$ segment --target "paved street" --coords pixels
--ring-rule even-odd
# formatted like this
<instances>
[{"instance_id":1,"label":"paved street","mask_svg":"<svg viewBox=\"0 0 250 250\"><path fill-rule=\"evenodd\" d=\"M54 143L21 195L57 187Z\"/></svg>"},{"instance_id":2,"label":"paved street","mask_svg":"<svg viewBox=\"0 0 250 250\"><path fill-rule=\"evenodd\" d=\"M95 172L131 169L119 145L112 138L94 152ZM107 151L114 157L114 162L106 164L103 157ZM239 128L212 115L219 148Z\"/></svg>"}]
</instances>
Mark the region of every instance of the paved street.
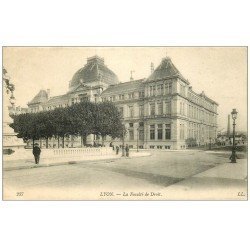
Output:
<instances>
[{"instance_id":1,"label":"paved street","mask_svg":"<svg viewBox=\"0 0 250 250\"><path fill-rule=\"evenodd\" d=\"M245 200L247 197L247 164L246 159L238 160L238 164L230 164L228 159L229 155L221 153L207 153L203 151L152 151L150 156L135 158L126 158L70 164L58 166L44 167L6 171L3 172L4 195L4 199L17 200L58 200L80 200L89 199L93 200L100 199L124 200L145 199L171 200L178 199L224 199L228 200L233 199Z\"/></svg>"}]
</instances>

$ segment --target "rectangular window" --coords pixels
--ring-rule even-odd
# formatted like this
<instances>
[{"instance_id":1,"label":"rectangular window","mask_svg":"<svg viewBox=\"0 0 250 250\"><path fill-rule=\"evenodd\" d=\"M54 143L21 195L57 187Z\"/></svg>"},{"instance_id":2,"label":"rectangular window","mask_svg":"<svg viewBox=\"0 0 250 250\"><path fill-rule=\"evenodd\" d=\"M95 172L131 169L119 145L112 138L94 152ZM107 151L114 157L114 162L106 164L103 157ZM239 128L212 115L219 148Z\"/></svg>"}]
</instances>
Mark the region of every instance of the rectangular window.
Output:
<instances>
[{"instance_id":1,"label":"rectangular window","mask_svg":"<svg viewBox=\"0 0 250 250\"><path fill-rule=\"evenodd\" d=\"M129 140L134 140L134 131L133 130L129 130Z\"/></svg>"},{"instance_id":2,"label":"rectangular window","mask_svg":"<svg viewBox=\"0 0 250 250\"><path fill-rule=\"evenodd\" d=\"M144 116L144 106L143 105L139 105L139 115L140 117Z\"/></svg>"},{"instance_id":3,"label":"rectangular window","mask_svg":"<svg viewBox=\"0 0 250 250\"><path fill-rule=\"evenodd\" d=\"M159 95L163 95L163 84L159 84L161 85L157 85L157 94Z\"/></svg>"},{"instance_id":4,"label":"rectangular window","mask_svg":"<svg viewBox=\"0 0 250 250\"><path fill-rule=\"evenodd\" d=\"M153 96L157 95L156 94L156 86L153 86Z\"/></svg>"},{"instance_id":5,"label":"rectangular window","mask_svg":"<svg viewBox=\"0 0 250 250\"><path fill-rule=\"evenodd\" d=\"M150 115L155 115L155 103L151 103L150 106Z\"/></svg>"},{"instance_id":6,"label":"rectangular window","mask_svg":"<svg viewBox=\"0 0 250 250\"><path fill-rule=\"evenodd\" d=\"M163 95L164 93L164 85L162 83L160 86L160 94Z\"/></svg>"},{"instance_id":7,"label":"rectangular window","mask_svg":"<svg viewBox=\"0 0 250 250\"><path fill-rule=\"evenodd\" d=\"M181 85L180 86L180 94L184 96L185 96L185 86Z\"/></svg>"},{"instance_id":8,"label":"rectangular window","mask_svg":"<svg viewBox=\"0 0 250 250\"><path fill-rule=\"evenodd\" d=\"M150 139L153 140L155 139L155 125L150 125Z\"/></svg>"},{"instance_id":9,"label":"rectangular window","mask_svg":"<svg viewBox=\"0 0 250 250\"><path fill-rule=\"evenodd\" d=\"M144 122L139 122L139 127L144 127Z\"/></svg>"},{"instance_id":10,"label":"rectangular window","mask_svg":"<svg viewBox=\"0 0 250 250\"><path fill-rule=\"evenodd\" d=\"M144 91L140 91L139 94L139 98L143 98L144 96Z\"/></svg>"},{"instance_id":11,"label":"rectangular window","mask_svg":"<svg viewBox=\"0 0 250 250\"><path fill-rule=\"evenodd\" d=\"M158 115L162 115L163 113L163 103L161 102L162 103L158 103Z\"/></svg>"},{"instance_id":12,"label":"rectangular window","mask_svg":"<svg viewBox=\"0 0 250 250\"><path fill-rule=\"evenodd\" d=\"M134 99L134 93L130 93L129 95L129 99Z\"/></svg>"},{"instance_id":13,"label":"rectangular window","mask_svg":"<svg viewBox=\"0 0 250 250\"><path fill-rule=\"evenodd\" d=\"M150 86L150 96L153 96L153 86Z\"/></svg>"},{"instance_id":14,"label":"rectangular window","mask_svg":"<svg viewBox=\"0 0 250 250\"><path fill-rule=\"evenodd\" d=\"M166 94L171 94L172 92L172 83L166 83L165 86L165 90Z\"/></svg>"},{"instance_id":15,"label":"rectangular window","mask_svg":"<svg viewBox=\"0 0 250 250\"><path fill-rule=\"evenodd\" d=\"M166 124L165 127L165 139L171 139L171 124Z\"/></svg>"},{"instance_id":16,"label":"rectangular window","mask_svg":"<svg viewBox=\"0 0 250 250\"><path fill-rule=\"evenodd\" d=\"M180 113L181 115L185 115L185 104L182 102L180 102Z\"/></svg>"},{"instance_id":17,"label":"rectangular window","mask_svg":"<svg viewBox=\"0 0 250 250\"><path fill-rule=\"evenodd\" d=\"M129 106L129 113L130 117L134 117L134 107L133 106Z\"/></svg>"},{"instance_id":18,"label":"rectangular window","mask_svg":"<svg viewBox=\"0 0 250 250\"><path fill-rule=\"evenodd\" d=\"M180 139L183 140L185 139L185 133L184 128L185 130L184 124L180 124Z\"/></svg>"},{"instance_id":19,"label":"rectangular window","mask_svg":"<svg viewBox=\"0 0 250 250\"><path fill-rule=\"evenodd\" d=\"M120 95L122 94L119 95L119 100L124 100L124 94Z\"/></svg>"},{"instance_id":20,"label":"rectangular window","mask_svg":"<svg viewBox=\"0 0 250 250\"><path fill-rule=\"evenodd\" d=\"M144 140L144 131L143 130L139 130L139 140Z\"/></svg>"},{"instance_id":21,"label":"rectangular window","mask_svg":"<svg viewBox=\"0 0 250 250\"><path fill-rule=\"evenodd\" d=\"M167 115L171 115L171 102L166 102L166 113Z\"/></svg>"},{"instance_id":22,"label":"rectangular window","mask_svg":"<svg viewBox=\"0 0 250 250\"><path fill-rule=\"evenodd\" d=\"M133 123L129 123L129 127L132 128L133 128Z\"/></svg>"},{"instance_id":23,"label":"rectangular window","mask_svg":"<svg viewBox=\"0 0 250 250\"><path fill-rule=\"evenodd\" d=\"M162 124L158 124L158 134L157 132L158 136L158 140L162 140L163 136L162 137L163 133L162 128Z\"/></svg>"}]
</instances>

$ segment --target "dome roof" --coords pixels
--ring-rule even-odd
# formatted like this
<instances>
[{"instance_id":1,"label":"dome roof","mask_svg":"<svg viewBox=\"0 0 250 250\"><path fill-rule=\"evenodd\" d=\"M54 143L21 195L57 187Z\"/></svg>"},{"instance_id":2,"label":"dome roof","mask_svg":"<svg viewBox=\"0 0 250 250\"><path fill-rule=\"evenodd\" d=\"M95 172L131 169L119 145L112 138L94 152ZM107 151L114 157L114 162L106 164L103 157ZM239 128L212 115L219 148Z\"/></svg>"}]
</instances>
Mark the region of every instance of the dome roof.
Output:
<instances>
[{"instance_id":1,"label":"dome roof","mask_svg":"<svg viewBox=\"0 0 250 250\"><path fill-rule=\"evenodd\" d=\"M74 74L70 84L70 88L75 87L82 83L86 83L96 81L101 81L110 85L116 84L119 82L117 77L115 73L110 70L104 63L104 59L100 57L96 56L94 56L87 59L87 63L84 67L80 69Z\"/></svg>"}]
</instances>

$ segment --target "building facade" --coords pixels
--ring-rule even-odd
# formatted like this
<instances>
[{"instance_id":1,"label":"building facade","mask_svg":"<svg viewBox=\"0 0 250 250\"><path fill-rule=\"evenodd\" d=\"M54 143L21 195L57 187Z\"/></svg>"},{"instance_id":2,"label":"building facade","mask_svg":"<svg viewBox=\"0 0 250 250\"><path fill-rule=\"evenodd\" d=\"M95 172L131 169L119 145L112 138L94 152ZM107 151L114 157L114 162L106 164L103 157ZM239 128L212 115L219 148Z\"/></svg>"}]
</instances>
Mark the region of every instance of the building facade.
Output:
<instances>
[{"instance_id":1,"label":"building facade","mask_svg":"<svg viewBox=\"0 0 250 250\"><path fill-rule=\"evenodd\" d=\"M199 94L194 92L191 87L189 81L185 79L174 65L169 57L163 58L159 66L154 70L152 66L151 74L148 78L120 83L117 76L104 63L104 59L96 56L87 59L87 64L73 75L72 79L69 84L69 89L67 93L63 95L50 97L50 90L41 90L28 104L28 112L36 112L53 109L59 107L66 107L78 102L86 100L94 102L110 101L114 103L121 112L127 132L125 142L132 148L171 149L185 149L191 142L201 146L215 140L217 136L217 110L218 104L214 101L206 96L204 92ZM79 138L70 137L66 143L66 147L72 147L79 146ZM100 138L89 134L87 141L88 144L98 143ZM51 139L48 146L52 147L57 146L57 140ZM116 139L113 143L119 145L122 143ZM106 138L106 143L110 143L110 139Z\"/></svg>"}]
</instances>

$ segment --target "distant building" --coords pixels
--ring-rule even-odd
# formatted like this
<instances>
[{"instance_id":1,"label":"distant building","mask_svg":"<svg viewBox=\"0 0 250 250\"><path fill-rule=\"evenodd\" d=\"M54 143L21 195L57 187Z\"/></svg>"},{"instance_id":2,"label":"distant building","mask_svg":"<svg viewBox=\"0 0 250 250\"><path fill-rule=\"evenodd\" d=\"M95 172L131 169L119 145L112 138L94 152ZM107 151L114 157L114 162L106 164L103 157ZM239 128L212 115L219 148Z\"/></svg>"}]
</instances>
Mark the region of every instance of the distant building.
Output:
<instances>
[{"instance_id":1,"label":"distant building","mask_svg":"<svg viewBox=\"0 0 250 250\"><path fill-rule=\"evenodd\" d=\"M28 112L28 108L24 108L19 106L15 107L17 106L9 106L8 108L10 116L11 115L17 115L21 114L26 113Z\"/></svg>"},{"instance_id":2,"label":"distant building","mask_svg":"<svg viewBox=\"0 0 250 250\"><path fill-rule=\"evenodd\" d=\"M214 101L206 96L203 92L198 94L193 91L188 80L186 80L174 65L169 57L163 58L160 64L156 69L151 65L152 73L148 78L121 83L119 83L118 77L104 63L104 59L96 56L87 59L87 64L74 74L70 83L68 92L63 95L51 97L49 91L41 90L28 104L28 112L36 112L53 109L57 107L66 107L78 102L86 100L94 102L110 101L114 103L120 111L124 119L124 123L128 131L125 143L130 145L131 148L136 148L138 143L139 148L170 149L185 149L187 145L187 140L191 138L195 140L197 144L204 144L209 142L211 137L214 141L217 136L217 110L218 104ZM80 145L80 138L70 137L66 143L68 147ZM90 134L87 139L87 144L99 143L100 138ZM54 147L58 141L52 138L49 143L50 147ZM118 141L114 141L115 144L122 144ZM107 138L107 144L110 140Z\"/></svg>"}]
</instances>

